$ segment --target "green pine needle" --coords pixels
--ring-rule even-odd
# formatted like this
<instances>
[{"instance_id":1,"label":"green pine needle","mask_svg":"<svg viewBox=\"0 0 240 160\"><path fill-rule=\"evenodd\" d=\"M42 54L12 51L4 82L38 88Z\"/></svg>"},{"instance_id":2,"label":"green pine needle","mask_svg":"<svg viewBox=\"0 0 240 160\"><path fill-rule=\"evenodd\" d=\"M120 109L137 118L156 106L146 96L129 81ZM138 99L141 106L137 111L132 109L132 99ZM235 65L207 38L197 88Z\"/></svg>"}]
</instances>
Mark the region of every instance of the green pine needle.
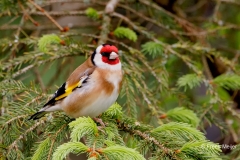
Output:
<instances>
[{"instance_id":1,"label":"green pine needle","mask_svg":"<svg viewBox=\"0 0 240 160\"><path fill-rule=\"evenodd\" d=\"M171 110L170 110L166 113L167 117L174 121L187 123L191 125L192 127L196 127L198 126L200 121L196 114L191 110L181 107L176 107L178 108L175 108Z\"/></svg>"},{"instance_id":2,"label":"green pine needle","mask_svg":"<svg viewBox=\"0 0 240 160\"><path fill-rule=\"evenodd\" d=\"M39 144L37 149L34 154L32 158L32 160L41 160L47 158L45 157L48 152L49 148L50 148L51 142L50 138L47 138Z\"/></svg>"},{"instance_id":3,"label":"green pine needle","mask_svg":"<svg viewBox=\"0 0 240 160\"><path fill-rule=\"evenodd\" d=\"M162 55L163 53L163 46L161 44L154 42L148 42L146 43L141 46L142 48L141 52L145 54L146 55L148 54L152 56L153 58L159 55Z\"/></svg>"},{"instance_id":4,"label":"green pine needle","mask_svg":"<svg viewBox=\"0 0 240 160\"><path fill-rule=\"evenodd\" d=\"M213 160L217 160L219 159L218 156L220 154L221 150L220 145L204 140L200 141L196 141L185 143L180 150L185 155L182 158L186 159L191 158L203 160L207 160L211 159Z\"/></svg>"},{"instance_id":5,"label":"green pine needle","mask_svg":"<svg viewBox=\"0 0 240 160\"><path fill-rule=\"evenodd\" d=\"M70 127L72 131L71 133L71 137L72 141L78 141L85 135L95 135L98 131L96 123L89 117L80 117L78 118L74 121L70 123L69 124Z\"/></svg>"},{"instance_id":6,"label":"green pine needle","mask_svg":"<svg viewBox=\"0 0 240 160\"><path fill-rule=\"evenodd\" d=\"M40 38L38 42L38 46L40 51L43 52L48 52L48 45L53 44L58 44L62 41L61 40L57 35L53 34L48 34L50 35L45 35Z\"/></svg>"},{"instance_id":7,"label":"green pine needle","mask_svg":"<svg viewBox=\"0 0 240 160\"><path fill-rule=\"evenodd\" d=\"M184 123L170 122L171 123L164 124L152 130L151 133L153 134L157 133L156 134L160 133L162 134L164 133L170 135L168 136L174 135L178 137L181 137L187 141L192 140L205 140L204 134L195 128L192 127L188 124Z\"/></svg>"},{"instance_id":8,"label":"green pine needle","mask_svg":"<svg viewBox=\"0 0 240 160\"><path fill-rule=\"evenodd\" d=\"M115 145L116 146L112 146L102 149L102 153L107 157L112 160L121 160L125 159L130 160L145 160L145 159L140 153L135 150L131 148L128 148L123 146Z\"/></svg>"},{"instance_id":9,"label":"green pine needle","mask_svg":"<svg viewBox=\"0 0 240 160\"><path fill-rule=\"evenodd\" d=\"M53 155L53 160L61 160L65 158L69 153L78 154L85 153L88 149L89 148L82 143L80 142L67 142L69 143L65 143L59 146L56 150Z\"/></svg>"},{"instance_id":10,"label":"green pine needle","mask_svg":"<svg viewBox=\"0 0 240 160\"><path fill-rule=\"evenodd\" d=\"M233 89L235 90L240 89L240 76L236 75L232 75L224 74L225 75L221 75L217 77L213 80L213 83L217 85L226 89Z\"/></svg>"},{"instance_id":11,"label":"green pine needle","mask_svg":"<svg viewBox=\"0 0 240 160\"><path fill-rule=\"evenodd\" d=\"M177 82L177 86L180 87L184 87L184 92L185 90L186 92L187 88L191 89L197 86L199 86L202 81L202 79L196 74L188 74L186 75L185 75L179 78Z\"/></svg>"},{"instance_id":12,"label":"green pine needle","mask_svg":"<svg viewBox=\"0 0 240 160\"><path fill-rule=\"evenodd\" d=\"M137 37L136 33L132 30L128 28L122 27L118 27L113 31L115 32L113 32L116 37L121 38L126 38L134 42L136 42L137 38Z\"/></svg>"},{"instance_id":13,"label":"green pine needle","mask_svg":"<svg viewBox=\"0 0 240 160\"><path fill-rule=\"evenodd\" d=\"M115 103L111 106L110 106L108 110L104 112L102 116L105 116L110 117L116 119L121 119L123 113L122 112L122 107L117 103Z\"/></svg>"},{"instance_id":14,"label":"green pine needle","mask_svg":"<svg viewBox=\"0 0 240 160\"><path fill-rule=\"evenodd\" d=\"M90 7L86 9L85 12L88 17L94 20L100 19L99 18L99 16L97 10L94 9Z\"/></svg>"}]
</instances>

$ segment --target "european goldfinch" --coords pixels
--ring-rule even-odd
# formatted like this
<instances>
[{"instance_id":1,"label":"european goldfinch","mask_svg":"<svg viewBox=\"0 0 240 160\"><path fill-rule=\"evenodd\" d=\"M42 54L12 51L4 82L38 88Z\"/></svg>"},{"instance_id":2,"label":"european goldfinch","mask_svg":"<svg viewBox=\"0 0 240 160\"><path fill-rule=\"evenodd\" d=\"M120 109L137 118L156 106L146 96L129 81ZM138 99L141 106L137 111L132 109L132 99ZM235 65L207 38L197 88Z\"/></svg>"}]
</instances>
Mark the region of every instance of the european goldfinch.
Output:
<instances>
[{"instance_id":1,"label":"european goldfinch","mask_svg":"<svg viewBox=\"0 0 240 160\"><path fill-rule=\"evenodd\" d=\"M82 116L88 116L94 118L99 115L110 107L116 100L119 94L121 86L123 73L122 75L121 63L118 54L118 50L115 46L108 44L104 44L99 46L87 60L77 68L72 73L64 84L57 90L53 96L43 107L43 108L29 118L34 120L40 118L48 112L57 111L64 111L69 117L76 118Z\"/></svg>"}]
</instances>

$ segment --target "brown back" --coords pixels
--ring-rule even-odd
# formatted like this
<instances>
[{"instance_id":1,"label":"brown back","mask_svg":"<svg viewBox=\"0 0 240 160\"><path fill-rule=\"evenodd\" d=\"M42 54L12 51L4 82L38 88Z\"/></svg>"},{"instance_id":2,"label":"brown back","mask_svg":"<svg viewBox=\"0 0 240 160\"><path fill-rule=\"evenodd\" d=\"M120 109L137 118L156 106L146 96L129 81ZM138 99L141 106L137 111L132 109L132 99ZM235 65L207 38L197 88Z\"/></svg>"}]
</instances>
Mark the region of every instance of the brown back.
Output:
<instances>
[{"instance_id":1,"label":"brown back","mask_svg":"<svg viewBox=\"0 0 240 160\"><path fill-rule=\"evenodd\" d=\"M91 57L89 57L86 61L73 71L72 73L67 80L67 82L66 80L68 86L71 86L79 82L80 78L85 74L89 75L92 74L95 69L95 64L94 66L91 60Z\"/></svg>"}]
</instances>

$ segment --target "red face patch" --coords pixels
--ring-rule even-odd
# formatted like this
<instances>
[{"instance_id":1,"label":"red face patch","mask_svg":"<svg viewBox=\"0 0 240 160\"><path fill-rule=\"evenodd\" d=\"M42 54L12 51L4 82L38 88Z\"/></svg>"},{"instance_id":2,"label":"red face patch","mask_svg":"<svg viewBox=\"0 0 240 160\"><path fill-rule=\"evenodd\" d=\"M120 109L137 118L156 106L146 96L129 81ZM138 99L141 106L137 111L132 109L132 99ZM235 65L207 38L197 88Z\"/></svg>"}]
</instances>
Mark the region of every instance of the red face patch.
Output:
<instances>
[{"instance_id":1,"label":"red face patch","mask_svg":"<svg viewBox=\"0 0 240 160\"><path fill-rule=\"evenodd\" d=\"M118 57L115 59L109 59L109 55L112 53L110 52L114 52L118 54L118 50L115 46L111 45L104 45L101 50L100 52L102 55L102 61L111 65L114 65L119 63L120 61ZM108 56L106 56L107 54Z\"/></svg>"}]
</instances>

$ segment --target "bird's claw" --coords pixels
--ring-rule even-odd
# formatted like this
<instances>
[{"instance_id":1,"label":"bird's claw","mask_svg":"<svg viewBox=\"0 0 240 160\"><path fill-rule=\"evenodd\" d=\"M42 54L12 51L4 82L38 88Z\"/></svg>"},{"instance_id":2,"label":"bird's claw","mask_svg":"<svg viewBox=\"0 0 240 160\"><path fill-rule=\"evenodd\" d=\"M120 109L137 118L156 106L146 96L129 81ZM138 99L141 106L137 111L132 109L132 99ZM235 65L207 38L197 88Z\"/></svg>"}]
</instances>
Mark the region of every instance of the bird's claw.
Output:
<instances>
[{"instance_id":1,"label":"bird's claw","mask_svg":"<svg viewBox=\"0 0 240 160\"><path fill-rule=\"evenodd\" d=\"M106 127L104 123L101 118L93 118L95 122L99 123L103 129L104 128Z\"/></svg>"}]
</instances>

